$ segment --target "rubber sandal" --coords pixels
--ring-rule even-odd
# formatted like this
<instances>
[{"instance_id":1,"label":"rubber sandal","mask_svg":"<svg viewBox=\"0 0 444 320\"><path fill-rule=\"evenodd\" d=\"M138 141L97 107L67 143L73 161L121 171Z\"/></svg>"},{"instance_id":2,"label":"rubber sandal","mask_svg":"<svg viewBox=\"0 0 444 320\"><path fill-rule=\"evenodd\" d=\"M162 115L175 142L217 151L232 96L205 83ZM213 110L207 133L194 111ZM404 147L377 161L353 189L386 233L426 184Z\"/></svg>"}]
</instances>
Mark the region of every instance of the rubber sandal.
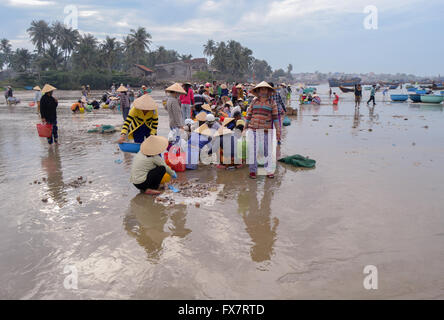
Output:
<instances>
[{"instance_id":1,"label":"rubber sandal","mask_svg":"<svg viewBox=\"0 0 444 320\"><path fill-rule=\"evenodd\" d=\"M252 179L257 179L257 177L256 173L252 172L249 174L249 177Z\"/></svg>"}]
</instances>

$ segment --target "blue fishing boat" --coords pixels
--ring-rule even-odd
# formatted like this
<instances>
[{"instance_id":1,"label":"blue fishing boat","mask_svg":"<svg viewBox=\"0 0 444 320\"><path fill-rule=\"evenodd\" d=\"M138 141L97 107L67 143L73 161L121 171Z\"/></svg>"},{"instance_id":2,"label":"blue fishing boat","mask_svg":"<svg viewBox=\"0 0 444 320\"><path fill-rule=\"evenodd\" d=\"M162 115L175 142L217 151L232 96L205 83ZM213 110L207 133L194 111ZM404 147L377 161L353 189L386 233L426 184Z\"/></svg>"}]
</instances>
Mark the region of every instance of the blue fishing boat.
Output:
<instances>
[{"instance_id":1,"label":"blue fishing boat","mask_svg":"<svg viewBox=\"0 0 444 320\"><path fill-rule=\"evenodd\" d=\"M398 88L399 84L393 84L395 85L391 85L390 84L389 89L393 90Z\"/></svg>"},{"instance_id":2,"label":"blue fishing boat","mask_svg":"<svg viewBox=\"0 0 444 320\"><path fill-rule=\"evenodd\" d=\"M34 88L31 86L25 86L24 89L27 90L31 90Z\"/></svg>"},{"instance_id":3,"label":"blue fishing boat","mask_svg":"<svg viewBox=\"0 0 444 320\"><path fill-rule=\"evenodd\" d=\"M419 94L410 94L409 96L410 100L416 103L421 102L421 95Z\"/></svg>"},{"instance_id":4,"label":"blue fishing boat","mask_svg":"<svg viewBox=\"0 0 444 320\"><path fill-rule=\"evenodd\" d=\"M417 90L417 88L411 87L412 88L408 88L407 91L410 92L416 92Z\"/></svg>"},{"instance_id":5,"label":"blue fishing boat","mask_svg":"<svg viewBox=\"0 0 444 320\"><path fill-rule=\"evenodd\" d=\"M421 94L419 95L423 94L426 94L427 92L427 90L416 90L416 94Z\"/></svg>"},{"instance_id":6,"label":"blue fishing boat","mask_svg":"<svg viewBox=\"0 0 444 320\"><path fill-rule=\"evenodd\" d=\"M444 96L440 95L421 95L421 102L426 103L436 104L440 104L444 99Z\"/></svg>"},{"instance_id":7,"label":"blue fishing boat","mask_svg":"<svg viewBox=\"0 0 444 320\"><path fill-rule=\"evenodd\" d=\"M331 87L350 86L354 86L361 83L361 78L357 77L355 78L343 78L339 79L333 78L328 79L330 88Z\"/></svg>"},{"instance_id":8,"label":"blue fishing boat","mask_svg":"<svg viewBox=\"0 0 444 320\"><path fill-rule=\"evenodd\" d=\"M391 96L391 100L394 102L403 102L408 101L406 100L410 97L408 95L398 94L392 94Z\"/></svg>"}]
</instances>

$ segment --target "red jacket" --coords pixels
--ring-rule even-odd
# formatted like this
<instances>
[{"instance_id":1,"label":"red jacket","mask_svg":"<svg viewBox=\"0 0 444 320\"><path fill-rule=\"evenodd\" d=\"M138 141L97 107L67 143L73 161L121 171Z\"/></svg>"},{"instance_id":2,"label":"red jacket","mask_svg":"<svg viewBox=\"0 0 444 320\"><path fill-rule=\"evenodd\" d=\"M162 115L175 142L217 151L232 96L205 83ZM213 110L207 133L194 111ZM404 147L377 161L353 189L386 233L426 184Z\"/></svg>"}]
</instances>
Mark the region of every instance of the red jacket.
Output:
<instances>
[{"instance_id":1,"label":"red jacket","mask_svg":"<svg viewBox=\"0 0 444 320\"><path fill-rule=\"evenodd\" d=\"M194 105L194 94L192 89L190 88L187 95L182 95L180 96L180 100L181 104Z\"/></svg>"}]
</instances>

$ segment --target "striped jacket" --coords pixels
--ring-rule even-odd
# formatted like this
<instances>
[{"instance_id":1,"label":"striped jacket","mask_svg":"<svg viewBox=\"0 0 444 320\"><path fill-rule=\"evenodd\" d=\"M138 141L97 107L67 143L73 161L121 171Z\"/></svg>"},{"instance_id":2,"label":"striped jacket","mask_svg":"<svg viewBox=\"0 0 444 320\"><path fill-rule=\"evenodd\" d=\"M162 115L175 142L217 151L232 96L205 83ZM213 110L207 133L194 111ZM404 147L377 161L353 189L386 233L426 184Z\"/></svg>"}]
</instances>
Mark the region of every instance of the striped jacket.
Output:
<instances>
[{"instance_id":1,"label":"striped jacket","mask_svg":"<svg viewBox=\"0 0 444 320\"><path fill-rule=\"evenodd\" d=\"M128 139L133 139L133 132L135 131L144 124L151 129L151 135L157 135L158 119L158 114L157 110L149 111L144 115L143 111L133 107L130 110L127 118L125 121L120 134L128 134Z\"/></svg>"},{"instance_id":2,"label":"striped jacket","mask_svg":"<svg viewBox=\"0 0 444 320\"><path fill-rule=\"evenodd\" d=\"M268 99L264 104L257 98L255 98L250 105L247 110L246 117L246 121L247 127L254 130L257 129L272 129L274 124L276 129L280 129L279 128L278 107L273 99Z\"/></svg>"}]
</instances>

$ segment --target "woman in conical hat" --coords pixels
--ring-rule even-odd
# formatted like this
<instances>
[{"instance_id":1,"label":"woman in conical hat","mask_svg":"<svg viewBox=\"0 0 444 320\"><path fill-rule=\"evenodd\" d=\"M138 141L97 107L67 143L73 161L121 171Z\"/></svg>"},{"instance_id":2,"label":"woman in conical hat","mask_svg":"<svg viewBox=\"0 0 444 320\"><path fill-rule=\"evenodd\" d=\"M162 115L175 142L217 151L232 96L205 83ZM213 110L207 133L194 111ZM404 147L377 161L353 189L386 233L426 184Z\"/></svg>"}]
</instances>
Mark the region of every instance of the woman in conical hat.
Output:
<instances>
[{"instance_id":1,"label":"woman in conical hat","mask_svg":"<svg viewBox=\"0 0 444 320\"><path fill-rule=\"evenodd\" d=\"M166 164L161 156L162 153L166 151L168 144L168 140L164 137L151 135L141 144L140 151L134 158L131 171L131 176L130 180L140 191L150 195L156 195L160 194L159 188L162 181L169 181L169 177L177 178L176 173Z\"/></svg>"},{"instance_id":2,"label":"woman in conical hat","mask_svg":"<svg viewBox=\"0 0 444 320\"><path fill-rule=\"evenodd\" d=\"M157 135L158 117L157 105L153 98L149 95L145 94L135 100L123 125L121 132L121 136L117 143L123 143L127 139L134 139L134 143L141 143L148 137L152 135Z\"/></svg>"},{"instance_id":3,"label":"woman in conical hat","mask_svg":"<svg viewBox=\"0 0 444 320\"><path fill-rule=\"evenodd\" d=\"M252 150L253 162L250 166L250 176L252 179L256 179L257 171L257 151L259 147L257 144L259 140L257 134L263 134L263 138L264 144L263 148L264 154L268 155L265 167L268 178L274 178L272 162L272 150L270 150L276 146L268 146L268 136L272 134L272 130L275 129L278 142L280 139L280 133L278 113L278 108L275 101L271 98L274 91L273 87L265 81L260 83L251 91L256 97L248 108L246 114L246 119L248 143Z\"/></svg>"},{"instance_id":4,"label":"woman in conical hat","mask_svg":"<svg viewBox=\"0 0 444 320\"><path fill-rule=\"evenodd\" d=\"M42 97L40 101L40 112L42 120L47 123L52 125L52 134L50 138L48 138L48 142L51 146L52 143L58 144L58 136L57 117L57 113L58 101L52 96L53 92L56 88L46 83L42 90Z\"/></svg>"},{"instance_id":5,"label":"woman in conical hat","mask_svg":"<svg viewBox=\"0 0 444 320\"><path fill-rule=\"evenodd\" d=\"M35 86L33 89L35 92L34 100L34 104L37 105L37 113L40 113L40 100L42 96L41 89L39 86Z\"/></svg>"},{"instance_id":6,"label":"woman in conical hat","mask_svg":"<svg viewBox=\"0 0 444 320\"><path fill-rule=\"evenodd\" d=\"M182 111L180 101L180 95L186 95L187 93L179 83L176 83L171 86L165 89L168 96L165 108L167 110L169 117L169 124L170 130L175 132L176 136L176 140L179 141L180 137L180 129L184 127L184 120L182 115Z\"/></svg>"}]
</instances>

